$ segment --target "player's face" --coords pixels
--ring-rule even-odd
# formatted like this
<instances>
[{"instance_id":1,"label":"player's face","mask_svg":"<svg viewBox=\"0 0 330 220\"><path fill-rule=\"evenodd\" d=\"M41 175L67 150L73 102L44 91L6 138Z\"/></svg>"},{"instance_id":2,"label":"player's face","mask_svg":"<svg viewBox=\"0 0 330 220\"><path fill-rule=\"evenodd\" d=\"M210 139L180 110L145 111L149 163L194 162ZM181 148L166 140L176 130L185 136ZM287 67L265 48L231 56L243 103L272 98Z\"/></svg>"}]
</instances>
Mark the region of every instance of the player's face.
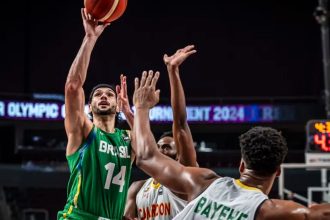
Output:
<instances>
[{"instance_id":1,"label":"player's face","mask_svg":"<svg viewBox=\"0 0 330 220\"><path fill-rule=\"evenodd\" d=\"M175 160L177 159L177 152L176 147L174 141L175 140L171 137L164 137L160 139L157 144L160 151L160 152L169 157Z\"/></svg>"},{"instance_id":2,"label":"player's face","mask_svg":"<svg viewBox=\"0 0 330 220\"><path fill-rule=\"evenodd\" d=\"M114 91L108 88L98 88L94 93L92 99L91 106L91 110L93 114L100 115L108 115L115 114L116 112L116 107L117 103L116 99L116 95Z\"/></svg>"}]
</instances>

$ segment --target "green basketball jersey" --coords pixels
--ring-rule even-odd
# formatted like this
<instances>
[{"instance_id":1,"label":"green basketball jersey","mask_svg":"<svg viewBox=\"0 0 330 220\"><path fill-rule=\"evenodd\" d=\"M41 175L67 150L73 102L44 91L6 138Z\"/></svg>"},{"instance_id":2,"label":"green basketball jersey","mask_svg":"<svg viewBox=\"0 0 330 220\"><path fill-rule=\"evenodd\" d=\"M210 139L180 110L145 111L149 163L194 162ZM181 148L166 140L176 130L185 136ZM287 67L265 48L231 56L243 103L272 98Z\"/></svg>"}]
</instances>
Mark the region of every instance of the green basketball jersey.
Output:
<instances>
[{"instance_id":1,"label":"green basketball jersey","mask_svg":"<svg viewBox=\"0 0 330 220\"><path fill-rule=\"evenodd\" d=\"M57 219L105 220L109 219L114 220L121 220L124 212L131 171L131 151L130 138L126 130L120 130L116 128L114 133L107 133L94 126L87 138L81 146L78 151L71 155L67 156L70 172L70 177L67 188L67 202L63 211L59 211Z\"/></svg>"}]
</instances>

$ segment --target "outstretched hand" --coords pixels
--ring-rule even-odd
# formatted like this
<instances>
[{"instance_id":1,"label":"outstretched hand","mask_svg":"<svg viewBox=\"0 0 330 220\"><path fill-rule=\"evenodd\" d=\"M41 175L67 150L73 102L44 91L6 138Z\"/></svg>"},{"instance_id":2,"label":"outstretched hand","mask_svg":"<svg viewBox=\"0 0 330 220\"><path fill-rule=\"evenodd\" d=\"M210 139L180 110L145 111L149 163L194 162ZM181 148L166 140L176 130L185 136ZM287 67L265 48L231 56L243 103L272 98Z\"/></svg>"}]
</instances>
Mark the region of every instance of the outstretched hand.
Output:
<instances>
[{"instance_id":1,"label":"outstretched hand","mask_svg":"<svg viewBox=\"0 0 330 220\"><path fill-rule=\"evenodd\" d=\"M87 12L85 8L82 8L81 10L81 14L85 31L86 36L91 37L99 37L102 33L106 27L110 25L110 23L107 23L99 24L99 22L89 14Z\"/></svg>"},{"instance_id":2,"label":"outstretched hand","mask_svg":"<svg viewBox=\"0 0 330 220\"><path fill-rule=\"evenodd\" d=\"M156 85L160 75L158 71L154 74L152 70L150 70L147 75L147 71L143 71L140 81L138 78L135 78L135 88L133 98L133 103L136 109L149 109L156 105L159 101L160 90L156 90Z\"/></svg>"},{"instance_id":3,"label":"outstretched hand","mask_svg":"<svg viewBox=\"0 0 330 220\"><path fill-rule=\"evenodd\" d=\"M176 67L180 66L186 59L187 58L191 55L197 52L194 48L196 47L194 45L190 45L178 50L177 49L176 53L171 56L168 56L166 53L163 58L165 65L169 66Z\"/></svg>"},{"instance_id":4,"label":"outstretched hand","mask_svg":"<svg viewBox=\"0 0 330 220\"><path fill-rule=\"evenodd\" d=\"M118 110L121 111L126 112L130 111L130 107L129 100L127 94L127 89L126 76L122 74L120 76L120 80L121 84L116 86L117 100Z\"/></svg>"}]
</instances>

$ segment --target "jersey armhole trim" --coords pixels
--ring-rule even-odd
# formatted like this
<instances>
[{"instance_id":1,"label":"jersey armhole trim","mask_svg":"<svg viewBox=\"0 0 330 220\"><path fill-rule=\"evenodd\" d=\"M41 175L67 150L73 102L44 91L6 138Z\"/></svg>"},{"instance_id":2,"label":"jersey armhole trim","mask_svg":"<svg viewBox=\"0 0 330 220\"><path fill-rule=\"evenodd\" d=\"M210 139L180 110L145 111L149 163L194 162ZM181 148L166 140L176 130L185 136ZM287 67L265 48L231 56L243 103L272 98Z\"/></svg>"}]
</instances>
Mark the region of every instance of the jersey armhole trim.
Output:
<instances>
[{"instance_id":1,"label":"jersey armhole trim","mask_svg":"<svg viewBox=\"0 0 330 220\"><path fill-rule=\"evenodd\" d=\"M82 166L82 163L84 155L85 150L89 147L94 139L95 139L97 130L96 126L93 126L92 132L91 132L83 146L78 150L79 154L79 156L78 169L80 170Z\"/></svg>"},{"instance_id":2,"label":"jersey armhole trim","mask_svg":"<svg viewBox=\"0 0 330 220\"><path fill-rule=\"evenodd\" d=\"M254 214L254 215L253 219L256 220L256 218L260 209L260 208L262 205L267 199L264 199L258 206Z\"/></svg>"}]
</instances>

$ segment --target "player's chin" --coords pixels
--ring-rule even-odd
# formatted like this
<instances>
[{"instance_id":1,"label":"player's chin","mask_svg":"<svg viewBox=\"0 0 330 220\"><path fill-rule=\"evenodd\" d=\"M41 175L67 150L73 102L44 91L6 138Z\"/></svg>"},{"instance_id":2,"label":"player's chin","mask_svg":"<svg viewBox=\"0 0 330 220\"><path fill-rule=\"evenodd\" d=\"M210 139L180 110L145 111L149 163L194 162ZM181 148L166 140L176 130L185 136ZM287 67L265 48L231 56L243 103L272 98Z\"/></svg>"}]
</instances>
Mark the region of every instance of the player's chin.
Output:
<instances>
[{"instance_id":1,"label":"player's chin","mask_svg":"<svg viewBox=\"0 0 330 220\"><path fill-rule=\"evenodd\" d=\"M100 108L99 110L98 108L96 114L104 116L106 115L110 115L114 113L113 112L111 108Z\"/></svg>"}]
</instances>

